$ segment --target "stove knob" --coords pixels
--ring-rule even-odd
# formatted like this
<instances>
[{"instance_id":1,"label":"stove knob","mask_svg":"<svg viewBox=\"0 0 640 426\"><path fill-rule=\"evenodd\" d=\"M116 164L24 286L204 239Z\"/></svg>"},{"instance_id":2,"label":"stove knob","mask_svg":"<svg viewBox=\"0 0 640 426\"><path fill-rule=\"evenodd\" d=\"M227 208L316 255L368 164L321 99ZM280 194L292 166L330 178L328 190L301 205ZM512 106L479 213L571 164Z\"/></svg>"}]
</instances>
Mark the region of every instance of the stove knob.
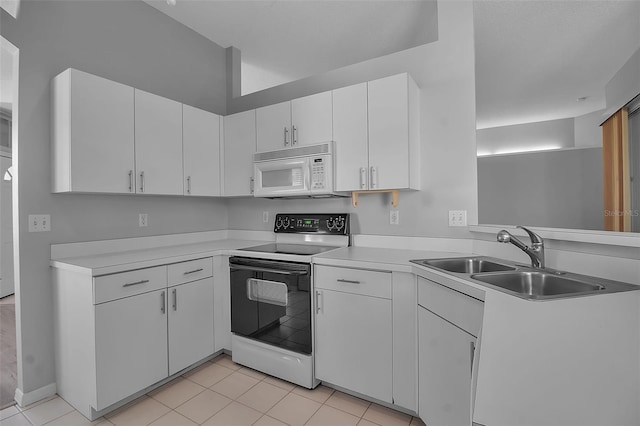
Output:
<instances>
[{"instance_id":1,"label":"stove knob","mask_svg":"<svg viewBox=\"0 0 640 426\"><path fill-rule=\"evenodd\" d=\"M289 217L285 217L284 221L283 222L283 228L285 229L289 228L290 224L290 219Z\"/></svg>"},{"instance_id":2,"label":"stove knob","mask_svg":"<svg viewBox=\"0 0 640 426\"><path fill-rule=\"evenodd\" d=\"M280 229L283 225L281 218L278 218L276 221L275 225L276 229Z\"/></svg>"}]
</instances>

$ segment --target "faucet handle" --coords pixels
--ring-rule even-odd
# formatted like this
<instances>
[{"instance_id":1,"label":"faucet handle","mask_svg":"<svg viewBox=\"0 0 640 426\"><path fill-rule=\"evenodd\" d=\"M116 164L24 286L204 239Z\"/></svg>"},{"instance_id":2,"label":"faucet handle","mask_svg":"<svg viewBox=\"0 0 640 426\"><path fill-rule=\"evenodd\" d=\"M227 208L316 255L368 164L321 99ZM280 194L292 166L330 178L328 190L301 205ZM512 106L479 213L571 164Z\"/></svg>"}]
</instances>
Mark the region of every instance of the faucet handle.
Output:
<instances>
[{"instance_id":1,"label":"faucet handle","mask_svg":"<svg viewBox=\"0 0 640 426\"><path fill-rule=\"evenodd\" d=\"M543 238L527 228L522 226L515 226L525 231L529 236L532 244L543 244Z\"/></svg>"}]
</instances>

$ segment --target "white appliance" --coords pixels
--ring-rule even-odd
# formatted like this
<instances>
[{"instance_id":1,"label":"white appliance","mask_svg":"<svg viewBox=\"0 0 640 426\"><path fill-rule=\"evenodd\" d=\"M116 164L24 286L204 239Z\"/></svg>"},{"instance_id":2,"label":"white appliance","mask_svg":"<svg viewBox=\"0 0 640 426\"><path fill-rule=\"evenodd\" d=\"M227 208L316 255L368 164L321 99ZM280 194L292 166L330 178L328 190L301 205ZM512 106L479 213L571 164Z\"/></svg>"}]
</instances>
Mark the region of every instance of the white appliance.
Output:
<instances>
[{"instance_id":1,"label":"white appliance","mask_svg":"<svg viewBox=\"0 0 640 426\"><path fill-rule=\"evenodd\" d=\"M314 370L314 329L316 298L313 286L311 259L313 255L348 246L350 237L349 213L335 214L277 214L274 226L275 242L239 250L237 254L229 258L231 305L232 358L235 362L310 389L318 385Z\"/></svg>"},{"instance_id":2,"label":"white appliance","mask_svg":"<svg viewBox=\"0 0 640 426\"><path fill-rule=\"evenodd\" d=\"M334 155L333 142L329 142L321 144L297 147L293 148L254 154L254 196L270 198L283 197L327 197L344 195L334 191Z\"/></svg>"}]
</instances>

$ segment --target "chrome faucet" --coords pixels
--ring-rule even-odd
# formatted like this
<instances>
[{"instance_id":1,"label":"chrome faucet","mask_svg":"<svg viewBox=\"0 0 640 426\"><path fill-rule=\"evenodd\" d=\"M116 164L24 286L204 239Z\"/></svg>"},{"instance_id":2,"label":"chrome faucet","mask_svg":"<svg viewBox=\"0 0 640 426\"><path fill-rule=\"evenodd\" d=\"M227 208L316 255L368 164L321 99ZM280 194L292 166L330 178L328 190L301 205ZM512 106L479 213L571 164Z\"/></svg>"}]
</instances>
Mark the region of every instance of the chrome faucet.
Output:
<instances>
[{"instance_id":1,"label":"chrome faucet","mask_svg":"<svg viewBox=\"0 0 640 426\"><path fill-rule=\"evenodd\" d=\"M542 269L545 267L544 252L544 243L541 237L525 227L517 226L517 228L523 229L529 236L531 240L531 247L526 246L526 245L506 230L501 230L497 235L497 241L503 243L511 243L526 253L531 259L532 267Z\"/></svg>"}]
</instances>

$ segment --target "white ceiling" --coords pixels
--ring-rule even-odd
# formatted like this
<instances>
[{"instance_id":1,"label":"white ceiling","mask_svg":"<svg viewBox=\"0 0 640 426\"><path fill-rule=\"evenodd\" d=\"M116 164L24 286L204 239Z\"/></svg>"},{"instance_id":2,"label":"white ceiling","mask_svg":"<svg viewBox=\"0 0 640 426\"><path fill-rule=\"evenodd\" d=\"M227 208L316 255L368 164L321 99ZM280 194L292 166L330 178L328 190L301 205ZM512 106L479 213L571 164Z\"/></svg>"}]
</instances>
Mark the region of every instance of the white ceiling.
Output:
<instances>
[{"instance_id":1,"label":"white ceiling","mask_svg":"<svg viewBox=\"0 0 640 426\"><path fill-rule=\"evenodd\" d=\"M476 0L474 4L475 22L477 127L482 128L578 116L605 108L604 86L640 46L640 1L634 0L512 1ZM582 102L576 99L586 97Z\"/></svg>"},{"instance_id":2,"label":"white ceiling","mask_svg":"<svg viewBox=\"0 0 640 426\"><path fill-rule=\"evenodd\" d=\"M144 0L149 4L225 48L233 45L241 51L243 71L242 77L244 94L331 70L427 43L437 38L436 4L435 0L388 0L384 1L324 0L262 0L258 1L186 0L177 0L175 5L170 7L165 0Z\"/></svg>"}]
</instances>

